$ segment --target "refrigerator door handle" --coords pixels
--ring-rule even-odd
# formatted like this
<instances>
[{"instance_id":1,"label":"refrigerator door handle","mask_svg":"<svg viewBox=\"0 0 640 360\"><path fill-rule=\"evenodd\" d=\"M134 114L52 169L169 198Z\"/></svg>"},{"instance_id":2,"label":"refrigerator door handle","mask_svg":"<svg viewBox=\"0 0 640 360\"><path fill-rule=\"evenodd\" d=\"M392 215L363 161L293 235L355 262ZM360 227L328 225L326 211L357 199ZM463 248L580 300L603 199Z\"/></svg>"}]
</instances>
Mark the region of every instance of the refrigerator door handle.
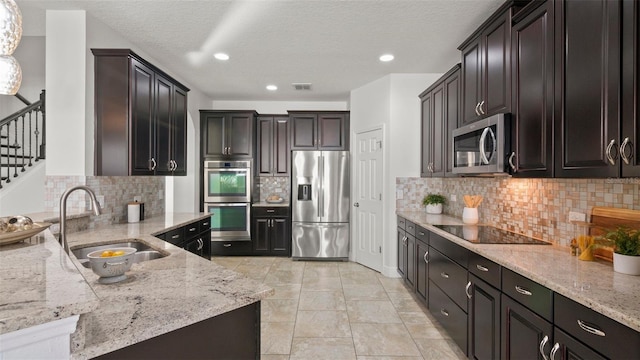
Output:
<instances>
[{"instance_id":1,"label":"refrigerator door handle","mask_svg":"<svg viewBox=\"0 0 640 360\"><path fill-rule=\"evenodd\" d=\"M324 166L323 162L323 158L320 154L317 159L318 163L318 173L319 187L317 193L318 198L317 203L318 214L318 218L321 218L323 215L322 205L323 195L323 186L322 182Z\"/></svg>"}]
</instances>

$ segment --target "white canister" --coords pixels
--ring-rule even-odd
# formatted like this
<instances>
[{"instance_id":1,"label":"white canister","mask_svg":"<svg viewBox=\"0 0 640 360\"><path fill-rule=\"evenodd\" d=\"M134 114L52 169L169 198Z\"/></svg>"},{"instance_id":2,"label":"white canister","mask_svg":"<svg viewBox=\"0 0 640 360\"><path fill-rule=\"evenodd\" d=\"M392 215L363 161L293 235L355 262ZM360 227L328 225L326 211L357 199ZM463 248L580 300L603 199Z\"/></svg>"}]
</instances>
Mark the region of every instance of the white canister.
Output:
<instances>
[{"instance_id":1,"label":"white canister","mask_svg":"<svg viewBox=\"0 0 640 360\"><path fill-rule=\"evenodd\" d=\"M474 208L464 207L462 216L462 220L464 224L468 224L473 225L478 223L479 219L478 212L478 208Z\"/></svg>"},{"instance_id":2,"label":"white canister","mask_svg":"<svg viewBox=\"0 0 640 360\"><path fill-rule=\"evenodd\" d=\"M140 203L136 202L132 202L127 204L128 223L136 223L140 221L140 210L141 208Z\"/></svg>"}]
</instances>

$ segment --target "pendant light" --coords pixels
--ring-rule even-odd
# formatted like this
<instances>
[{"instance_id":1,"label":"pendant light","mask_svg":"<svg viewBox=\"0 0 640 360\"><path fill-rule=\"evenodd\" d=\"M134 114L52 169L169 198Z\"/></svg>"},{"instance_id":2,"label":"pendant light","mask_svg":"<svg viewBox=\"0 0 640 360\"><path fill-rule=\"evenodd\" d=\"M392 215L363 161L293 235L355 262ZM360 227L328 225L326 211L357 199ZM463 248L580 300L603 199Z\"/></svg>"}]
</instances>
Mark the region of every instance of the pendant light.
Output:
<instances>
[{"instance_id":1,"label":"pendant light","mask_svg":"<svg viewBox=\"0 0 640 360\"><path fill-rule=\"evenodd\" d=\"M15 95L21 85L22 75L21 69L18 62L12 55L21 40L22 32L22 18L20 10L14 0L0 0L0 94L7 95Z\"/></svg>"}]
</instances>

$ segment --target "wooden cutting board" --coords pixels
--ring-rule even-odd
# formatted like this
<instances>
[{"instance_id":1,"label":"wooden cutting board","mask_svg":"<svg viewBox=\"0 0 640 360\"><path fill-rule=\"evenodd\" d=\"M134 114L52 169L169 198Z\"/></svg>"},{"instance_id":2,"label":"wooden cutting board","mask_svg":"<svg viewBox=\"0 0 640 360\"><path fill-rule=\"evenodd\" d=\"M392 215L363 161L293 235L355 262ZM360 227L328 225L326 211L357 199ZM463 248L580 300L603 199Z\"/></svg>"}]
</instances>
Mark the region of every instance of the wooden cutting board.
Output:
<instances>
[{"instance_id":1,"label":"wooden cutting board","mask_svg":"<svg viewBox=\"0 0 640 360\"><path fill-rule=\"evenodd\" d=\"M596 236L604 235L607 232L613 230L619 226L626 226L633 229L640 229L640 210L634 210L618 208L604 207L594 207L592 210L590 222L589 235ZM613 260L613 248L599 248L594 251L594 256L600 259L612 262Z\"/></svg>"}]
</instances>

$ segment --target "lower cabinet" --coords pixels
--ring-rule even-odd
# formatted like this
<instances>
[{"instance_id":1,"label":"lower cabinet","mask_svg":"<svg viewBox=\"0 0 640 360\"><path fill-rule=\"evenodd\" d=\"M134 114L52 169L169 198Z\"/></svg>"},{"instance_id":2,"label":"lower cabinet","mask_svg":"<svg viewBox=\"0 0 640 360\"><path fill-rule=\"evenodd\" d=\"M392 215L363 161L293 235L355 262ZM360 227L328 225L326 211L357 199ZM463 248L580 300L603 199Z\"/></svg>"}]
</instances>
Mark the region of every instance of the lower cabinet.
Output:
<instances>
[{"instance_id":1,"label":"lower cabinet","mask_svg":"<svg viewBox=\"0 0 640 360\"><path fill-rule=\"evenodd\" d=\"M467 294L469 295L468 342L468 357L472 359L485 360L500 359L500 337L501 291L481 280L473 274L469 274L469 282L467 288Z\"/></svg>"},{"instance_id":2,"label":"lower cabinet","mask_svg":"<svg viewBox=\"0 0 640 360\"><path fill-rule=\"evenodd\" d=\"M429 274L429 268L428 264L429 260L429 246L425 242L418 240L416 243L416 278L415 276L416 292L417 296L428 305Z\"/></svg>"},{"instance_id":3,"label":"lower cabinet","mask_svg":"<svg viewBox=\"0 0 640 360\"><path fill-rule=\"evenodd\" d=\"M407 248L408 238L404 229L398 228L397 231L397 270L403 279L406 279L407 267L407 254L408 250Z\"/></svg>"},{"instance_id":4,"label":"lower cabinet","mask_svg":"<svg viewBox=\"0 0 640 360\"><path fill-rule=\"evenodd\" d=\"M434 282L430 281L429 288L429 295L428 304L430 312L447 331L449 335L456 343L465 354L467 354L467 324L468 320L467 313L462 309L441 290Z\"/></svg>"},{"instance_id":5,"label":"lower cabinet","mask_svg":"<svg viewBox=\"0 0 640 360\"><path fill-rule=\"evenodd\" d=\"M416 279L416 265L417 261L416 256L416 240L414 236L410 234L407 234L406 248L407 260L406 275L405 280L410 287L415 289Z\"/></svg>"},{"instance_id":6,"label":"lower cabinet","mask_svg":"<svg viewBox=\"0 0 640 360\"><path fill-rule=\"evenodd\" d=\"M552 345L552 337L553 325L549 322L524 306L502 293L502 316L503 316L501 329L502 335L502 345L501 358L506 360L511 359L537 359L542 358L541 351L548 354Z\"/></svg>"},{"instance_id":7,"label":"lower cabinet","mask_svg":"<svg viewBox=\"0 0 640 360\"><path fill-rule=\"evenodd\" d=\"M211 244L210 219L208 216L207 218L179 227L157 235L155 236L163 240L209 260L211 256Z\"/></svg>"},{"instance_id":8,"label":"lower cabinet","mask_svg":"<svg viewBox=\"0 0 640 360\"><path fill-rule=\"evenodd\" d=\"M290 256L291 248L290 226L289 207L253 207L252 233L253 253L255 255Z\"/></svg>"},{"instance_id":9,"label":"lower cabinet","mask_svg":"<svg viewBox=\"0 0 640 360\"><path fill-rule=\"evenodd\" d=\"M554 339L555 343L551 350L550 355L551 359L593 360L603 360L607 359L595 351L575 339L560 329L556 327L554 329Z\"/></svg>"}]
</instances>

